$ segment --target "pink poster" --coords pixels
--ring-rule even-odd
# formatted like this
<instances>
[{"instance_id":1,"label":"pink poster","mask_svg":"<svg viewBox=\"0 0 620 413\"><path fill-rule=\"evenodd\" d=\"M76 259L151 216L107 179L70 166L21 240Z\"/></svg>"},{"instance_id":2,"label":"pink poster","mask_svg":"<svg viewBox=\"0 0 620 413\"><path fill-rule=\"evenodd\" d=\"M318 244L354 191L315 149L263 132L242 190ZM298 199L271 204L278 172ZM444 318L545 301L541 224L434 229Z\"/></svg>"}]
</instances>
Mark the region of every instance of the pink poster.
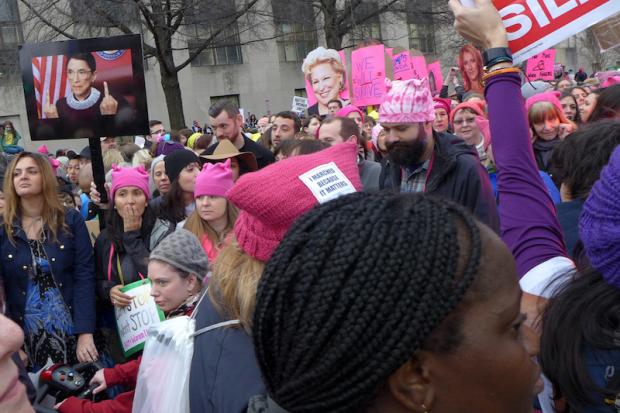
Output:
<instances>
[{"instance_id":1,"label":"pink poster","mask_svg":"<svg viewBox=\"0 0 620 413\"><path fill-rule=\"evenodd\" d=\"M412 56L410 62L411 60L411 69L413 70L413 74L412 78L421 79L427 77L428 75L427 65L424 56Z\"/></svg>"},{"instance_id":2,"label":"pink poster","mask_svg":"<svg viewBox=\"0 0 620 413\"><path fill-rule=\"evenodd\" d=\"M435 61L437 62L430 63L427 67L429 83L432 95L435 96L439 94L443 86L443 77L441 69L441 65L440 61Z\"/></svg>"},{"instance_id":3,"label":"pink poster","mask_svg":"<svg viewBox=\"0 0 620 413\"><path fill-rule=\"evenodd\" d=\"M384 45L374 45L352 51L351 59L351 67L353 91L353 104L357 106L364 106L380 104L386 91L385 78L386 78L385 55L385 49Z\"/></svg>"},{"instance_id":4,"label":"pink poster","mask_svg":"<svg viewBox=\"0 0 620 413\"><path fill-rule=\"evenodd\" d=\"M315 95L312 84L310 80L306 79L305 84L309 107L314 105L317 103L317 99ZM341 100L346 101L350 99L349 84L347 79L345 78L343 82L344 86L343 90L340 92L339 96ZM344 73L347 73L347 66L346 55L343 49L338 52L340 56L341 62L344 67Z\"/></svg>"},{"instance_id":5,"label":"pink poster","mask_svg":"<svg viewBox=\"0 0 620 413\"><path fill-rule=\"evenodd\" d=\"M406 80L410 79L414 77L414 71L411 63L411 59L409 51L405 51L392 56L393 68L393 80Z\"/></svg>"},{"instance_id":6,"label":"pink poster","mask_svg":"<svg viewBox=\"0 0 620 413\"><path fill-rule=\"evenodd\" d=\"M552 49L549 49L533 56L527 60L526 73L529 81L538 80L554 80L554 69L556 50Z\"/></svg>"}]
</instances>

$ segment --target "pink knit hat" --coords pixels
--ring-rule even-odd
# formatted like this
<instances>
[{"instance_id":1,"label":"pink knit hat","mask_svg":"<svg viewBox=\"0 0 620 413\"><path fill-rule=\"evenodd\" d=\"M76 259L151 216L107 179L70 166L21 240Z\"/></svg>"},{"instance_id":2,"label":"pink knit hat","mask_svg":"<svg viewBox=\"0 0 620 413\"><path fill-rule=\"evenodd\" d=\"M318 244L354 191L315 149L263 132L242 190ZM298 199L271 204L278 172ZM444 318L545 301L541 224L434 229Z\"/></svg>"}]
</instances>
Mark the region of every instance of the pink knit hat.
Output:
<instances>
[{"instance_id":1,"label":"pink knit hat","mask_svg":"<svg viewBox=\"0 0 620 413\"><path fill-rule=\"evenodd\" d=\"M387 92L379 109L379 122L386 123L397 123L395 124L429 122L435 119L434 103L432 97L426 78L420 80L416 79L412 79L401 81L386 79Z\"/></svg>"},{"instance_id":2,"label":"pink knit hat","mask_svg":"<svg viewBox=\"0 0 620 413\"><path fill-rule=\"evenodd\" d=\"M452 103L450 99L435 97L433 99L434 104L434 108L435 110L440 109L444 109L448 115L451 113L451 107Z\"/></svg>"},{"instance_id":3,"label":"pink knit hat","mask_svg":"<svg viewBox=\"0 0 620 413\"><path fill-rule=\"evenodd\" d=\"M375 148L378 148L378 138L380 134L384 129L379 123L372 128L371 137L372 143L374 144Z\"/></svg>"},{"instance_id":4,"label":"pink knit hat","mask_svg":"<svg viewBox=\"0 0 620 413\"><path fill-rule=\"evenodd\" d=\"M45 155L49 155L49 151L48 147L44 144L42 145L41 145L37 148L37 152L40 154Z\"/></svg>"},{"instance_id":5,"label":"pink knit hat","mask_svg":"<svg viewBox=\"0 0 620 413\"><path fill-rule=\"evenodd\" d=\"M537 94L531 97L526 100L526 109L529 113L530 108L536 103L541 102L547 102L552 104L558 109L560 113L564 113L563 112L562 106L558 96L555 92L548 92L544 93Z\"/></svg>"},{"instance_id":6,"label":"pink knit hat","mask_svg":"<svg viewBox=\"0 0 620 413\"><path fill-rule=\"evenodd\" d=\"M356 106L352 105L348 105L339 110L336 114L337 117L348 117L349 114L355 112L359 113L363 123L365 118L364 114L362 110Z\"/></svg>"},{"instance_id":7,"label":"pink knit hat","mask_svg":"<svg viewBox=\"0 0 620 413\"><path fill-rule=\"evenodd\" d=\"M231 162L229 158L225 162L215 163L206 163L200 173L197 177L195 182L194 197L198 198L205 195L226 197L226 192L232 188L233 184L233 180L232 171L230 166Z\"/></svg>"},{"instance_id":8,"label":"pink knit hat","mask_svg":"<svg viewBox=\"0 0 620 413\"><path fill-rule=\"evenodd\" d=\"M361 185L357 163L357 145L353 142L346 142L312 154L293 157L278 162L256 172L241 176L228 193L228 197L241 211L234 227L235 237L242 250L249 255L264 262L268 260L292 224L299 216L308 211L316 204L326 202L339 196L361 190Z\"/></svg>"},{"instance_id":9,"label":"pink knit hat","mask_svg":"<svg viewBox=\"0 0 620 413\"><path fill-rule=\"evenodd\" d=\"M114 197L117 190L129 186L133 186L137 187L143 191L147 199L150 199L149 182L149 175L142 165L134 168L122 168L113 163L112 167L111 180L112 185L111 190L111 199L114 200Z\"/></svg>"}]
</instances>

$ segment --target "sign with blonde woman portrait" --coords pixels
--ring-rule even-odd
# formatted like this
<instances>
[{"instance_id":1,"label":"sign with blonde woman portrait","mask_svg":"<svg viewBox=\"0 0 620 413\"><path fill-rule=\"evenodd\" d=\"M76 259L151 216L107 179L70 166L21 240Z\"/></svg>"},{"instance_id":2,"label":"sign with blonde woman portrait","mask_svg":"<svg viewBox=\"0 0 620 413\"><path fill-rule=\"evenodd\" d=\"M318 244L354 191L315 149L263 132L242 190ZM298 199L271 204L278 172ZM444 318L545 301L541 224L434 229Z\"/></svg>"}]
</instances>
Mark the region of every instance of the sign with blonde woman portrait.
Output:
<instances>
[{"instance_id":1,"label":"sign with blonde woman portrait","mask_svg":"<svg viewBox=\"0 0 620 413\"><path fill-rule=\"evenodd\" d=\"M135 35L20 45L20 61L30 132L32 140L40 140L147 134L149 130L144 77L141 35Z\"/></svg>"},{"instance_id":2,"label":"sign with blonde woman portrait","mask_svg":"<svg viewBox=\"0 0 620 413\"><path fill-rule=\"evenodd\" d=\"M308 116L319 115L324 116L328 114L328 103L333 100L340 100L343 107L350 103L349 88L346 73L347 73L346 58L344 51L339 52L333 49L327 49L323 47L318 47L307 55L302 65L302 69L306 82L306 88L308 99Z\"/></svg>"}]
</instances>

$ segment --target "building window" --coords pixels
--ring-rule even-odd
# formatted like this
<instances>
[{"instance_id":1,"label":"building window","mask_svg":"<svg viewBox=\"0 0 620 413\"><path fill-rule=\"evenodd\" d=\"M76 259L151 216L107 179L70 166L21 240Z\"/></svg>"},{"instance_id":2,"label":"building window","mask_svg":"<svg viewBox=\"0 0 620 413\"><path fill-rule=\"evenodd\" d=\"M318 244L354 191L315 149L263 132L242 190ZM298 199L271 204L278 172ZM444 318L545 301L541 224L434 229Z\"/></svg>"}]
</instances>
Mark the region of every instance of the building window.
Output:
<instances>
[{"instance_id":1,"label":"building window","mask_svg":"<svg viewBox=\"0 0 620 413\"><path fill-rule=\"evenodd\" d=\"M356 6L353 10L351 17L353 21L352 28L350 32L351 42L354 44L372 39L381 41L382 37L381 30L381 25L378 10L378 4L374 1L364 1ZM350 3L346 2L346 7L351 7Z\"/></svg>"},{"instance_id":2,"label":"building window","mask_svg":"<svg viewBox=\"0 0 620 413\"><path fill-rule=\"evenodd\" d=\"M279 60L282 62L298 62L303 60L310 51L317 47L317 35L313 12L312 3L305 0L271 0L274 21L276 29L276 40L278 48Z\"/></svg>"},{"instance_id":3,"label":"building window","mask_svg":"<svg viewBox=\"0 0 620 413\"><path fill-rule=\"evenodd\" d=\"M17 0L5 0L0 5L0 73L14 73L18 71L18 51L17 47L22 41L22 35L20 21L17 4Z\"/></svg>"},{"instance_id":4,"label":"building window","mask_svg":"<svg viewBox=\"0 0 620 413\"><path fill-rule=\"evenodd\" d=\"M93 31L93 28L113 28L123 24L127 25L139 19L137 5L133 2L122 0L70 0L70 6L73 20L78 23L82 23L88 27L91 34L108 35L121 34L121 31L107 31L103 32Z\"/></svg>"},{"instance_id":5,"label":"building window","mask_svg":"<svg viewBox=\"0 0 620 413\"><path fill-rule=\"evenodd\" d=\"M276 30L279 60L283 62L295 62L302 61L310 51L314 50L317 46L317 36L314 24L292 23L282 23L276 25Z\"/></svg>"},{"instance_id":6,"label":"building window","mask_svg":"<svg viewBox=\"0 0 620 413\"><path fill-rule=\"evenodd\" d=\"M210 105L212 106L220 101L227 100L227 101L231 101L237 105L240 109L240 96L239 94L236 94L232 95L210 96Z\"/></svg>"},{"instance_id":7,"label":"building window","mask_svg":"<svg viewBox=\"0 0 620 413\"><path fill-rule=\"evenodd\" d=\"M410 48L419 50L425 54L436 54L435 28L432 2L425 0L409 0L406 4L406 9L409 37L409 42Z\"/></svg>"},{"instance_id":8,"label":"building window","mask_svg":"<svg viewBox=\"0 0 620 413\"><path fill-rule=\"evenodd\" d=\"M191 63L192 66L204 66L221 65L242 64L243 60L237 22L228 25L219 33L215 35L210 45L199 54ZM199 25L194 26L195 32L195 38L188 40L189 53L192 53L203 44L205 40L210 39L218 29L214 26L201 27Z\"/></svg>"},{"instance_id":9,"label":"building window","mask_svg":"<svg viewBox=\"0 0 620 413\"><path fill-rule=\"evenodd\" d=\"M419 50L425 54L435 54L436 50L435 43L435 38L434 23L409 23L409 42L410 48Z\"/></svg>"}]
</instances>

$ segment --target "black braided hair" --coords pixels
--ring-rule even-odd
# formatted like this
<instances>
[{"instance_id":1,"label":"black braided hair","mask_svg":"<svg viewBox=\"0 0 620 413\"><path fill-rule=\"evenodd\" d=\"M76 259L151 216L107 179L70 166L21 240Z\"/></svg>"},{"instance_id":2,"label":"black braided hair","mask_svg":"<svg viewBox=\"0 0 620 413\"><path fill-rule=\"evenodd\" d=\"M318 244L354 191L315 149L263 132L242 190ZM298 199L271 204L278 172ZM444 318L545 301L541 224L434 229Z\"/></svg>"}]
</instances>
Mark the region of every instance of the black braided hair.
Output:
<instances>
[{"instance_id":1,"label":"black braided hair","mask_svg":"<svg viewBox=\"0 0 620 413\"><path fill-rule=\"evenodd\" d=\"M415 353L462 300L477 273L482 250L480 231L474 218L461 207L453 203L420 195L401 195L388 192L370 194L353 194L322 205L300 218L290 230L268 263L259 285L253 325L253 336L256 353L269 395L288 412L358 412L370 402L390 375Z\"/></svg>"}]
</instances>

